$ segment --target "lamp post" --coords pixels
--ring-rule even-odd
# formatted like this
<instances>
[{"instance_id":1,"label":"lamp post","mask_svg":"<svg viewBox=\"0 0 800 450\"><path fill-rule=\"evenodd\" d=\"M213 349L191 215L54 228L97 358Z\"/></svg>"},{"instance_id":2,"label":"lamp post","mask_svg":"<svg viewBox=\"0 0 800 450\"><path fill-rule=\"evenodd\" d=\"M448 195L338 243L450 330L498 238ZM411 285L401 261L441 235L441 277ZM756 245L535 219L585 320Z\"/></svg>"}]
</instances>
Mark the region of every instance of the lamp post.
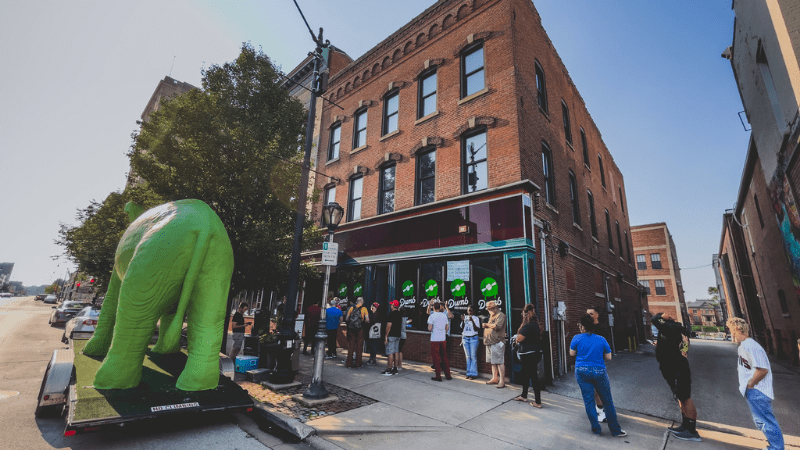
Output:
<instances>
[{"instance_id":1,"label":"lamp post","mask_svg":"<svg viewBox=\"0 0 800 450\"><path fill-rule=\"evenodd\" d=\"M321 304L320 320L315 338L314 361L312 377L312 381L308 388L303 394L303 398L316 399L321 399L327 397L328 393L322 381L326 333L326 311L328 307L327 297L331 265L336 265L336 259L331 263L327 264L323 293ZM344 209L335 202L332 202L322 207L322 226L328 228L328 243L333 243L333 237L335 231L343 217ZM323 260L323 265L327 262Z\"/></svg>"}]
</instances>

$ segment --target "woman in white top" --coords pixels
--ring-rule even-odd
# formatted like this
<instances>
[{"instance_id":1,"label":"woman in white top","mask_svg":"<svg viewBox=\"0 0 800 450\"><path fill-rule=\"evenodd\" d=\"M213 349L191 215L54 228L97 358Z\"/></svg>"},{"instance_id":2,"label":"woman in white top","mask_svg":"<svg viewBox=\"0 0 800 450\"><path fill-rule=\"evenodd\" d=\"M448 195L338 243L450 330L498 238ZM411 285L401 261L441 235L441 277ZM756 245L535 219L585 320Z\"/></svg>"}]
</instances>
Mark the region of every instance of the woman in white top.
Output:
<instances>
[{"instance_id":1,"label":"woman in white top","mask_svg":"<svg viewBox=\"0 0 800 450\"><path fill-rule=\"evenodd\" d=\"M467 313L463 316L462 333L462 343L464 350L467 364L466 379L477 379L478 375L477 365L478 331L480 328L480 319L474 315L474 307L468 306Z\"/></svg>"}]
</instances>

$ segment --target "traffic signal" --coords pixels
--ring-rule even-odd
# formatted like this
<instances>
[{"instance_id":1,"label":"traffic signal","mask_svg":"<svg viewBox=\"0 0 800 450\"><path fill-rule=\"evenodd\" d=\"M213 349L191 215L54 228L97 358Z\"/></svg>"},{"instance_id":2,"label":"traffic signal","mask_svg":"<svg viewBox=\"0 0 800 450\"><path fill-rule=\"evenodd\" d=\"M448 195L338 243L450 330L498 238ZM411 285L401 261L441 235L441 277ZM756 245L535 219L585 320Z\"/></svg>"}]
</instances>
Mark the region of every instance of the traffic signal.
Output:
<instances>
[{"instance_id":1,"label":"traffic signal","mask_svg":"<svg viewBox=\"0 0 800 450\"><path fill-rule=\"evenodd\" d=\"M81 285L80 281L79 283L78 281L76 284L76 288L77 286L79 288Z\"/></svg>"}]
</instances>

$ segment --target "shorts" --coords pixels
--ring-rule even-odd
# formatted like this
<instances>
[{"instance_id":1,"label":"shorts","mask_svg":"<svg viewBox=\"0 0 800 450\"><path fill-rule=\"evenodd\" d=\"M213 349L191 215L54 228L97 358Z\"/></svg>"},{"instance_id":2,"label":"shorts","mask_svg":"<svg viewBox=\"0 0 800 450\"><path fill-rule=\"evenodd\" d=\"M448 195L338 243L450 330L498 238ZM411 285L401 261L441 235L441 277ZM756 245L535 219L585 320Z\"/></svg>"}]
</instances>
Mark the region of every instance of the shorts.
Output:
<instances>
[{"instance_id":1,"label":"shorts","mask_svg":"<svg viewBox=\"0 0 800 450\"><path fill-rule=\"evenodd\" d=\"M240 349L242 346L244 342L245 337L244 333L236 332L232 335L233 341L232 348L235 349Z\"/></svg>"},{"instance_id":2,"label":"shorts","mask_svg":"<svg viewBox=\"0 0 800 450\"><path fill-rule=\"evenodd\" d=\"M499 365L504 364L504 351L505 343L502 341L492 345L486 345L486 362L495 365Z\"/></svg>"},{"instance_id":3,"label":"shorts","mask_svg":"<svg viewBox=\"0 0 800 450\"><path fill-rule=\"evenodd\" d=\"M406 340L407 339L402 338L401 337L399 341L398 352L402 353Z\"/></svg>"},{"instance_id":4,"label":"shorts","mask_svg":"<svg viewBox=\"0 0 800 450\"><path fill-rule=\"evenodd\" d=\"M399 349L399 344L400 338L398 337L392 337L390 336L387 338L386 351L387 356L393 354L398 353Z\"/></svg>"},{"instance_id":5,"label":"shorts","mask_svg":"<svg viewBox=\"0 0 800 450\"><path fill-rule=\"evenodd\" d=\"M663 377L667 382L675 398L683 402L691 397L691 374L687 358L680 357L673 363L661 364L660 369Z\"/></svg>"}]
</instances>

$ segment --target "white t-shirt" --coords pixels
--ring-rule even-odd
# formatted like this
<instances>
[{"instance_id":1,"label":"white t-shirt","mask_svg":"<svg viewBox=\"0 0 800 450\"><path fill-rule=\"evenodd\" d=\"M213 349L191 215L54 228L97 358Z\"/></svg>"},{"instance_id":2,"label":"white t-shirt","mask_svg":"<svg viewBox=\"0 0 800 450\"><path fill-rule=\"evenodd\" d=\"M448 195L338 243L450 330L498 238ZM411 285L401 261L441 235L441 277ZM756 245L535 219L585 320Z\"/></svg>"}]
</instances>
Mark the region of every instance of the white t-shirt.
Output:
<instances>
[{"instance_id":1,"label":"white t-shirt","mask_svg":"<svg viewBox=\"0 0 800 450\"><path fill-rule=\"evenodd\" d=\"M744 397L748 383L757 368L767 369L769 373L754 387L772 400L774 397L771 367L766 353L762 347L752 338L748 338L739 344L738 353L738 366L739 388L740 392Z\"/></svg>"},{"instance_id":2,"label":"white t-shirt","mask_svg":"<svg viewBox=\"0 0 800 450\"><path fill-rule=\"evenodd\" d=\"M449 322L446 313L438 312L434 312L429 316L427 324L432 325L431 335L430 342L440 342L445 340L446 334L446 329Z\"/></svg>"},{"instance_id":3,"label":"white t-shirt","mask_svg":"<svg viewBox=\"0 0 800 450\"><path fill-rule=\"evenodd\" d=\"M464 324L462 334L465 337L470 337L477 336L477 330L479 327L479 321L478 317L473 315L468 318L467 316L464 316Z\"/></svg>"}]
</instances>

